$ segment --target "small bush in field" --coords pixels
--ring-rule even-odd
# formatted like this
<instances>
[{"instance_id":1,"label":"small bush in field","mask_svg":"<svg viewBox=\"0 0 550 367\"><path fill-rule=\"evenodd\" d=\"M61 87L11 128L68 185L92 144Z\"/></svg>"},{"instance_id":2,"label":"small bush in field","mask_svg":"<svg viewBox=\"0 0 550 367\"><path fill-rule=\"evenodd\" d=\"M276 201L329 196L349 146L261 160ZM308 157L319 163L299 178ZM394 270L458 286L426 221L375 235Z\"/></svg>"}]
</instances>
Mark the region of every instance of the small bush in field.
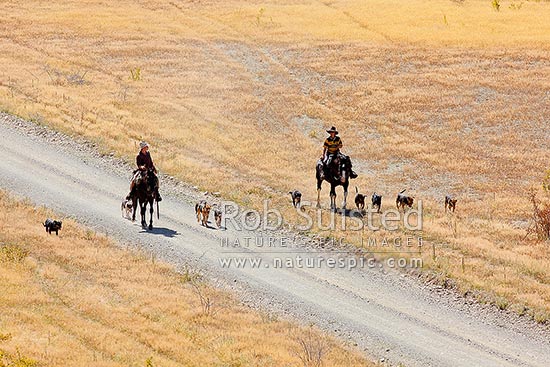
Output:
<instances>
[{"instance_id":1,"label":"small bush in field","mask_svg":"<svg viewBox=\"0 0 550 367\"><path fill-rule=\"evenodd\" d=\"M543 190L547 193L550 193L550 169L545 172L545 176L543 180L542 185Z\"/></svg>"},{"instance_id":2,"label":"small bush in field","mask_svg":"<svg viewBox=\"0 0 550 367\"><path fill-rule=\"evenodd\" d=\"M0 262L4 261L9 262L21 262L24 258L28 256L28 251L24 250L19 246L11 244L4 244L0 243Z\"/></svg>"},{"instance_id":3,"label":"small bush in field","mask_svg":"<svg viewBox=\"0 0 550 367\"><path fill-rule=\"evenodd\" d=\"M527 230L527 235L534 235L540 240L550 240L550 204L546 203L542 203L536 196L536 192L530 192L530 201L533 207L533 211L531 220L531 224Z\"/></svg>"},{"instance_id":4,"label":"small bush in field","mask_svg":"<svg viewBox=\"0 0 550 367\"><path fill-rule=\"evenodd\" d=\"M492 5L493 9L496 9L494 10L499 11L500 7L500 1L498 0L492 0Z\"/></svg>"},{"instance_id":5,"label":"small bush in field","mask_svg":"<svg viewBox=\"0 0 550 367\"><path fill-rule=\"evenodd\" d=\"M295 339L298 345L297 349L295 351L296 356L300 359L304 367L322 367L324 358L329 351L328 343L325 340L310 329L301 334L296 336Z\"/></svg>"}]
</instances>

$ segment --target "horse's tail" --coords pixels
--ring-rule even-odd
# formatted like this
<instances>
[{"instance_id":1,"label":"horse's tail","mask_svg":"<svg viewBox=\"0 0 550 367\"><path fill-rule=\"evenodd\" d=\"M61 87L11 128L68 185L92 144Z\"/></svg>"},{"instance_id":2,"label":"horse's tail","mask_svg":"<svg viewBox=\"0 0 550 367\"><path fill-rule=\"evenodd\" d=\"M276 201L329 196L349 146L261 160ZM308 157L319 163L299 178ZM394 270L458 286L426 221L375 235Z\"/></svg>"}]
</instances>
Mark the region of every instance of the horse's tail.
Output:
<instances>
[{"instance_id":1,"label":"horse's tail","mask_svg":"<svg viewBox=\"0 0 550 367\"><path fill-rule=\"evenodd\" d=\"M157 219L160 219L159 207L159 203L157 199L156 201L157 209Z\"/></svg>"}]
</instances>

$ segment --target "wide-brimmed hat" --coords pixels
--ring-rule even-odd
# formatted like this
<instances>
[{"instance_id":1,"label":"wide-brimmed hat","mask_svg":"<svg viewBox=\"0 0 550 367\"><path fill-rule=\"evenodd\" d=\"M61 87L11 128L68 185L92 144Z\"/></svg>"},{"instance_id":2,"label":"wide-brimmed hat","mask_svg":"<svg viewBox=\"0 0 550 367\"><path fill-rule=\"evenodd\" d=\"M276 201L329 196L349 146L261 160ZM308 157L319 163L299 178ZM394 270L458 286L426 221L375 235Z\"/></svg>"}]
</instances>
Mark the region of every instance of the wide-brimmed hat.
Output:
<instances>
[{"instance_id":1,"label":"wide-brimmed hat","mask_svg":"<svg viewBox=\"0 0 550 367\"><path fill-rule=\"evenodd\" d=\"M334 133L338 134L338 132L334 126L333 126L328 130L325 131L330 134L330 133L334 132Z\"/></svg>"},{"instance_id":2,"label":"wide-brimmed hat","mask_svg":"<svg viewBox=\"0 0 550 367\"><path fill-rule=\"evenodd\" d=\"M149 147L149 144L144 141L140 142L140 150L141 150L146 147Z\"/></svg>"}]
</instances>

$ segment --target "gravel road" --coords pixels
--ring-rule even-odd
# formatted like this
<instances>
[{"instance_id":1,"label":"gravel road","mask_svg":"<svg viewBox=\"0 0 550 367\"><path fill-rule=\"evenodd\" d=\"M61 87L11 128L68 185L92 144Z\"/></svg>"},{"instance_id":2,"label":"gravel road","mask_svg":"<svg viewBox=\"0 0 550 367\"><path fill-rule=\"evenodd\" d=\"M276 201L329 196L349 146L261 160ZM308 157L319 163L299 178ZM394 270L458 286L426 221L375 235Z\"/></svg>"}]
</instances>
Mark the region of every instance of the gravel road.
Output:
<instances>
[{"instance_id":1,"label":"gravel road","mask_svg":"<svg viewBox=\"0 0 550 367\"><path fill-rule=\"evenodd\" d=\"M550 359L549 329L511 314L496 312L493 308L476 304L447 291L435 292L433 288L407 275L379 269L342 269L326 267L281 269L271 266L277 257L286 256L279 247L259 247L239 248L237 253L227 253L229 249L222 246L223 240L259 236L288 237L288 232L265 232L208 229L197 225L193 210L193 202L202 195L186 185L169 178L163 180L164 201L160 205L160 220L155 220L155 230L144 231L139 224L123 219L120 212L121 198L127 193L130 168L115 158L98 154L90 144L73 140L63 135L6 114L0 114L0 140L3 152L0 161L0 188L28 198L37 205L44 205L119 240L122 244L150 251L157 257L174 264L177 268L190 267L203 270L211 282L232 291L247 304L304 323L313 323L360 348L370 355L388 365L425 366L499 366L548 366ZM220 258L261 258L261 267L225 268L220 265ZM300 248L300 255L316 257L321 249L308 246ZM328 256L339 256L334 249L326 249Z\"/></svg>"}]
</instances>

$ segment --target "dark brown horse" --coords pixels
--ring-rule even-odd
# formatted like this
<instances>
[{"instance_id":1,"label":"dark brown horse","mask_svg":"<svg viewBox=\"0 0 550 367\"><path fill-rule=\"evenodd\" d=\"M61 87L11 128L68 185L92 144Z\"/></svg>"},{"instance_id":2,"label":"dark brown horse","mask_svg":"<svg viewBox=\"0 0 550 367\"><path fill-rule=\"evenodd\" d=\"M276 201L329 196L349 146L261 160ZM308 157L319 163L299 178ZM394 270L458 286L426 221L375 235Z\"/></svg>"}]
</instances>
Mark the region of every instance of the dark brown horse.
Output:
<instances>
[{"instance_id":1,"label":"dark brown horse","mask_svg":"<svg viewBox=\"0 0 550 367\"><path fill-rule=\"evenodd\" d=\"M136 203L139 203L142 227L147 227L146 216L147 205L149 205L150 211L150 220L148 228L149 230L153 230L153 219L154 207L153 205L156 197L155 193L158 186L158 179L153 169L148 169L150 170L142 172L141 178L134 188L132 196L133 212L132 220L135 221L137 207ZM157 200L157 217L159 217L158 202Z\"/></svg>"},{"instance_id":2,"label":"dark brown horse","mask_svg":"<svg viewBox=\"0 0 550 367\"><path fill-rule=\"evenodd\" d=\"M336 210L336 192L335 190L337 186L342 186L344 190L344 197L342 205L342 209L345 210L347 198L349 182L351 173L351 166L348 157L338 154L331 161L328 167L325 167L321 159L317 162L316 168L317 190L318 194L317 203L317 207L320 208L320 195L322 183L323 181L327 181L331 186L330 192L331 206L331 210Z\"/></svg>"}]
</instances>

